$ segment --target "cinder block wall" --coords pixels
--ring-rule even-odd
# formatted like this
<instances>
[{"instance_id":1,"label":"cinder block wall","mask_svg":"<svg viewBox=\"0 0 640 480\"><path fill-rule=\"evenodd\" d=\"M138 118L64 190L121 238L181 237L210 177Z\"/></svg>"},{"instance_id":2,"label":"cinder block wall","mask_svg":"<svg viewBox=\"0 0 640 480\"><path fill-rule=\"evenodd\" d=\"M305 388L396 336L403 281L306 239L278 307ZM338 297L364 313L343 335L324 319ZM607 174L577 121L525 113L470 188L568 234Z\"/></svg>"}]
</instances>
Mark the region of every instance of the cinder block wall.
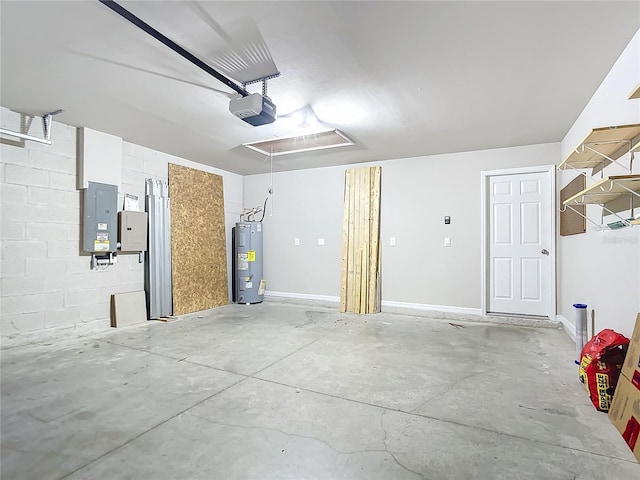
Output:
<instances>
[{"instance_id":1,"label":"cinder block wall","mask_svg":"<svg viewBox=\"0 0 640 480\"><path fill-rule=\"evenodd\" d=\"M144 286L144 271L137 254L119 254L117 264L104 271L90 270L90 256L80 255L80 213L81 191L76 189L76 128L59 123L53 123L51 146L28 141L23 143L4 140L0 145L1 222L0 227L1 254L0 259L0 299L1 333L3 337L53 329L94 330L109 329L110 296L115 293L142 290ZM230 227L242 211L242 177L133 144L123 142L122 183L117 207L122 210L124 192L138 194L144 210L145 178L167 179L168 163L176 163L222 175L224 183L227 237L231 235ZM2 107L0 111L3 122L16 114ZM35 121L31 134L41 135Z\"/></svg>"},{"instance_id":2,"label":"cinder block wall","mask_svg":"<svg viewBox=\"0 0 640 480\"><path fill-rule=\"evenodd\" d=\"M108 298L99 306L90 301L90 297L97 298L97 276L88 281L87 257L79 257L79 243L80 193L76 188L76 128L55 124L53 128L55 141L51 146L30 142L13 142L0 144L2 182L1 186L2 218L1 227L2 253L0 262L2 334L39 330L83 321L90 322L108 315Z\"/></svg>"}]
</instances>

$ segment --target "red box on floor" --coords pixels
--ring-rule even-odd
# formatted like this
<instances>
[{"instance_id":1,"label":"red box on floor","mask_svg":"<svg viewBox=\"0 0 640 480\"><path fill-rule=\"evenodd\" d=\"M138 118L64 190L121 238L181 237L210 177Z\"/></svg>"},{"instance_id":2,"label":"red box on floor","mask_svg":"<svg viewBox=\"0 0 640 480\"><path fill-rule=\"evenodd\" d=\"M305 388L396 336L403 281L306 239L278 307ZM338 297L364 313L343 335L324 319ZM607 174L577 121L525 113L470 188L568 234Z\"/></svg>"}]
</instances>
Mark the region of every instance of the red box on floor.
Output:
<instances>
[{"instance_id":1,"label":"red box on floor","mask_svg":"<svg viewBox=\"0 0 640 480\"><path fill-rule=\"evenodd\" d=\"M638 314L627 354L608 414L611 421L621 434L638 460L640 461L640 314Z\"/></svg>"}]
</instances>

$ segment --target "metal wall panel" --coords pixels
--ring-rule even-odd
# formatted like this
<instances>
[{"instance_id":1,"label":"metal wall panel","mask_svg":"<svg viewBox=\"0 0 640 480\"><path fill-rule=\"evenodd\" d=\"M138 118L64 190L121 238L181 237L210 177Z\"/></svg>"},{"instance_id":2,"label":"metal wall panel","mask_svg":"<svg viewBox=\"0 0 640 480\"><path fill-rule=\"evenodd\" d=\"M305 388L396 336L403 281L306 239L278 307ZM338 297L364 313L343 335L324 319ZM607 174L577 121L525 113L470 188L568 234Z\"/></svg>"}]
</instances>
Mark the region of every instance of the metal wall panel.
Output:
<instances>
[{"instance_id":1,"label":"metal wall panel","mask_svg":"<svg viewBox=\"0 0 640 480\"><path fill-rule=\"evenodd\" d=\"M171 249L170 210L170 203L168 182L154 179L146 179L146 210L148 214L148 237L149 247L146 256L145 281L145 288L147 295L149 318L158 318L168 316L173 313L172 298Z\"/></svg>"}]
</instances>

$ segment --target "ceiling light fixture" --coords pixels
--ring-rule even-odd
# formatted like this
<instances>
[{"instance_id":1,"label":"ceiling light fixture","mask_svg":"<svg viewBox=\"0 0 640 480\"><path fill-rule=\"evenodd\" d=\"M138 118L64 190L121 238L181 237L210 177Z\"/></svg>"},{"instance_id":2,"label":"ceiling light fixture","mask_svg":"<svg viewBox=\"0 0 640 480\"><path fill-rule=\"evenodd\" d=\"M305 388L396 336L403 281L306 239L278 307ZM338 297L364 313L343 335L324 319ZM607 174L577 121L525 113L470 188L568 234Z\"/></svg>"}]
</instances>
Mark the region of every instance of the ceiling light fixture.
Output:
<instances>
[{"instance_id":1,"label":"ceiling light fixture","mask_svg":"<svg viewBox=\"0 0 640 480\"><path fill-rule=\"evenodd\" d=\"M327 126L323 126L312 107L309 105L297 109L283 115L278 115L278 121L286 125L295 131L299 129L304 130L306 135L312 131L323 131L327 130Z\"/></svg>"},{"instance_id":2,"label":"ceiling light fixture","mask_svg":"<svg viewBox=\"0 0 640 480\"><path fill-rule=\"evenodd\" d=\"M331 148L354 145L354 142L349 139L345 134L336 129L328 130L304 135L279 138L242 144L243 146L260 153L264 155L278 156L283 155Z\"/></svg>"},{"instance_id":3,"label":"ceiling light fixture","mask_svg":"<svg viewBox=\"0 0 640 480\"><path fill-rule=\"evenodd\" d=\"M304 129L317 127L320 122L314 111L311 106L307 106L293 113L292 118L298 127Z\"/></svg>"}]
</instances>

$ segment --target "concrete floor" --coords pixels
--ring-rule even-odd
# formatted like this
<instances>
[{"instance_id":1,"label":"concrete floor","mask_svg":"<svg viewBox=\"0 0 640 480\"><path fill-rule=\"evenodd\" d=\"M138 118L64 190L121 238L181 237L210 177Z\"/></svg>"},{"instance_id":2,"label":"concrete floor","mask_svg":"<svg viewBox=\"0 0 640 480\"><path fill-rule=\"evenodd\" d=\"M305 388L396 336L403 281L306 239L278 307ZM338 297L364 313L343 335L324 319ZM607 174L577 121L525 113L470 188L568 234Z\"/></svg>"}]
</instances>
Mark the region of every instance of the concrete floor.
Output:
<instances>
[{"instance_id":1,"label":"concrete floor","mask_svg":"<svg viewBox=\"0 0 640 480\"><path fill-rule=\"evenodd\" d=\"M27 345L4 344L2 354L2 479L337 479L519 479L640 479L640 467L606 415L595 410L578 380L571 341L561 329L475 323L389 314L344 316L326 307L267 302L257 306L231 305L167 323L151 322L145 325L74 337L41 340Z\"/></svg>"}]
</instances>

